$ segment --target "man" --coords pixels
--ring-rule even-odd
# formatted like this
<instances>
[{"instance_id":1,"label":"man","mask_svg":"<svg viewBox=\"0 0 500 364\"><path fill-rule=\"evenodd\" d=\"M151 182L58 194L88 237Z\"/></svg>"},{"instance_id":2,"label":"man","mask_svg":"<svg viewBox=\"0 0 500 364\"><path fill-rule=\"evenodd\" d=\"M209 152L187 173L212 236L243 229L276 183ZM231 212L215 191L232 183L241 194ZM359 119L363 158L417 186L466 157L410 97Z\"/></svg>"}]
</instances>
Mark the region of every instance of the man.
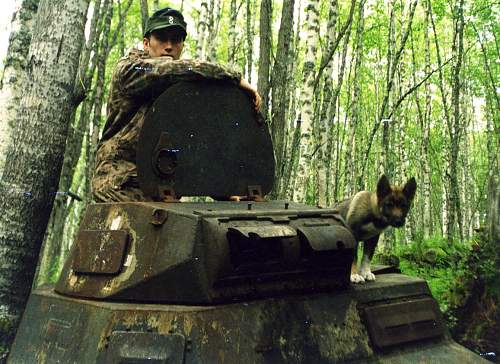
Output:
<instances>
[{"instance_id":1,"label":"man","mask_svg":"<svg viewBox=\"0 0 500 364\"><path fill-rule=\"evenodd\" d=\"M92 181L92 189L94 198L97 202L124 201L143 201L147 200L138 186L135 152L140 131L147 111L158 96L173 83L185 80L214 79L237 84L253 97L256 110L260 108L261 98L248 82L241 78L241 74L218 65L195 60L180 60L186 36L186 24L182 15L179 11L169 8L165 8L154 13L147 21L143 41L144 51L134 49L118 62L112 78L107 108L107 119L97 151L96 166Z\"/></svg>"}]
</instances>

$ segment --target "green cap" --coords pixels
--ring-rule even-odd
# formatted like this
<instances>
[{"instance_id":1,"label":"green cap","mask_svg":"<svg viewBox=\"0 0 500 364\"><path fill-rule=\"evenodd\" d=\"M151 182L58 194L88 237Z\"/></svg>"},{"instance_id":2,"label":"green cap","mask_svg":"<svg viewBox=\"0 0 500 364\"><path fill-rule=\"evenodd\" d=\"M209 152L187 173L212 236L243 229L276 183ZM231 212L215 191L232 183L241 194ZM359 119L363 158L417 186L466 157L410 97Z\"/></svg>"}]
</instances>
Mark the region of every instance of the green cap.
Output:
<instances>
[{"instance_id":1,"label":"green cap","mask_svg":"<svg viewBox=\"0 0 500 364\"><path fill-rule=\"evenodd\" d=\"M152 16L148 18L145 28L144 35L145 36L152 32L156 30L163 29L171 27L178 27L183 31L185 36L187 34L186 27L187 25L181 12L168 7L163 9L156 11Z\"/></svg>"}]
</instances>

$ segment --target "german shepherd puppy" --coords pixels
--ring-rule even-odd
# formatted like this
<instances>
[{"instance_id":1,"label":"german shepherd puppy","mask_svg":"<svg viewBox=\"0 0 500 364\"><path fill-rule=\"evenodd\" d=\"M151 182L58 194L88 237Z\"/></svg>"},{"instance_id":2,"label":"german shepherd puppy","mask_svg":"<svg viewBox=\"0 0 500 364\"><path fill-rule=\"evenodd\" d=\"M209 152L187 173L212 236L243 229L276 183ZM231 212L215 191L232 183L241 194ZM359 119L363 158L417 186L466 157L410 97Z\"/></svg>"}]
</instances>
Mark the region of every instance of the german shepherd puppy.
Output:
<instances>
[{"instance_id":1,"label":"german shepherd puppy","mask_svg":"<svg viewBox=\"0 0 500 364\"><path fill-rule=\"evenodd\" d=\"M379 237L383 230L390 226L397 227L401 227L405 224L405 220L415 194L417 186L415 178L411 178L403 187L394 186L390 185L388 178L384 174L378 181L376 193L365 191L359 192L352 197L340 202L336 207L343 218L351 230L358 244L360 241L364 241L363 254L359 271L357 269L357 249L351 272L351 282L358 283L375 280L375 275L371 272L370 265Z\"/></svg>"}]
</instances>

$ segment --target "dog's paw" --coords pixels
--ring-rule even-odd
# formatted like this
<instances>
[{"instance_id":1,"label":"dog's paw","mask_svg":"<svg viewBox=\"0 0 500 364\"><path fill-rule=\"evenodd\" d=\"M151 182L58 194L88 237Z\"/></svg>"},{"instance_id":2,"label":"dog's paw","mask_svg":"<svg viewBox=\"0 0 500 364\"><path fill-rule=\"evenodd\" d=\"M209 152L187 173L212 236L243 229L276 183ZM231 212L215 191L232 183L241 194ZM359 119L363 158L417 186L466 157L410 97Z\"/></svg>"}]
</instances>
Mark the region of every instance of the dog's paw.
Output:
<instances>
[{"instance_id":1,"label":"dog's paw","mask_svg":"<svg viewBox=\"0 0 500 364\"><path fill-rule=\"evenodd\" d=\"M351 274L350 279L351 283L356 283L354 284L363 283L365 282L365 280L361 275L357 274Z\"/></svg>"},{"instance_id":2,"label":"dog's paw","mask_svg":"<svg viewBox=\"0 0 500 364\"><path fill-rule=\"evenodd\" d=\"M374 274L369 270L367 271L361 272L361 274L362 278L366 281L375 281L376 279Z\"/></svg>"}]
</instances>

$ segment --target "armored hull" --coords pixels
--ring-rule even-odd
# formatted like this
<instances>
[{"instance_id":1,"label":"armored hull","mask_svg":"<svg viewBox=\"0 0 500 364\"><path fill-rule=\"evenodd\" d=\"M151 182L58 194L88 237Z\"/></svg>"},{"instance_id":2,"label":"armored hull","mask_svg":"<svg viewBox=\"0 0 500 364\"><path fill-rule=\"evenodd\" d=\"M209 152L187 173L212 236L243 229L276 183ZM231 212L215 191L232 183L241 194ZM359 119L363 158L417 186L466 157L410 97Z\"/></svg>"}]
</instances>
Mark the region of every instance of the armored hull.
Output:
<instances>
[{"instance_id":1,"label":"armored hull","mask_svg":"<svg viewBox=\"0 0 500 364\"><path fill-rule=\"evenodd\" d=\"M52 288L39 289L32 294L9 361L15 363L152 363L191 364L248 363L422 363L479 363L483 359L453 342L447 334L424 281L399 274L377 274L377 281L363 286L354 286L343 293L290 296L219 305L199 306L156 304L136 304L75 299L57 294ZM385 324L379 321L389 318Z\"/></svg>"},{"instance_id":2,"label":"armored hull","mask_svg":"<svg viewBox=\"0 0 500 364\"><path fill-rule=\"evenodd\" d=\"M74 247L57 285L36 290L31 296L10 357L9 363L177 363L181 364L252 363L339 363L343 362L416 363L476 363L482 359L452 341L447 332L437 305L424 280L403 275L388 267L376 270L377 280L363 285L348 285L353 249L333 211L293 203L284 208L284 202L264 202L254 204L243 201L201 204L130 203L116 204L101 204L90 206ZM246 232L250 239L240 233L225 247L216 241L226 237L230 230ZM325 247L320 238L323 231L335 243ZM263 250L258 240L281 248ZM298 248L283 249L285 240L291 246L297 237ZM322 255L314 257L314 252L327 253L326 265ZM283 226L295 226L289 232ZM307 243L311 250L299 247ZM126 234L124 238L112 231Z\"/></svg>"}]
</instances>

